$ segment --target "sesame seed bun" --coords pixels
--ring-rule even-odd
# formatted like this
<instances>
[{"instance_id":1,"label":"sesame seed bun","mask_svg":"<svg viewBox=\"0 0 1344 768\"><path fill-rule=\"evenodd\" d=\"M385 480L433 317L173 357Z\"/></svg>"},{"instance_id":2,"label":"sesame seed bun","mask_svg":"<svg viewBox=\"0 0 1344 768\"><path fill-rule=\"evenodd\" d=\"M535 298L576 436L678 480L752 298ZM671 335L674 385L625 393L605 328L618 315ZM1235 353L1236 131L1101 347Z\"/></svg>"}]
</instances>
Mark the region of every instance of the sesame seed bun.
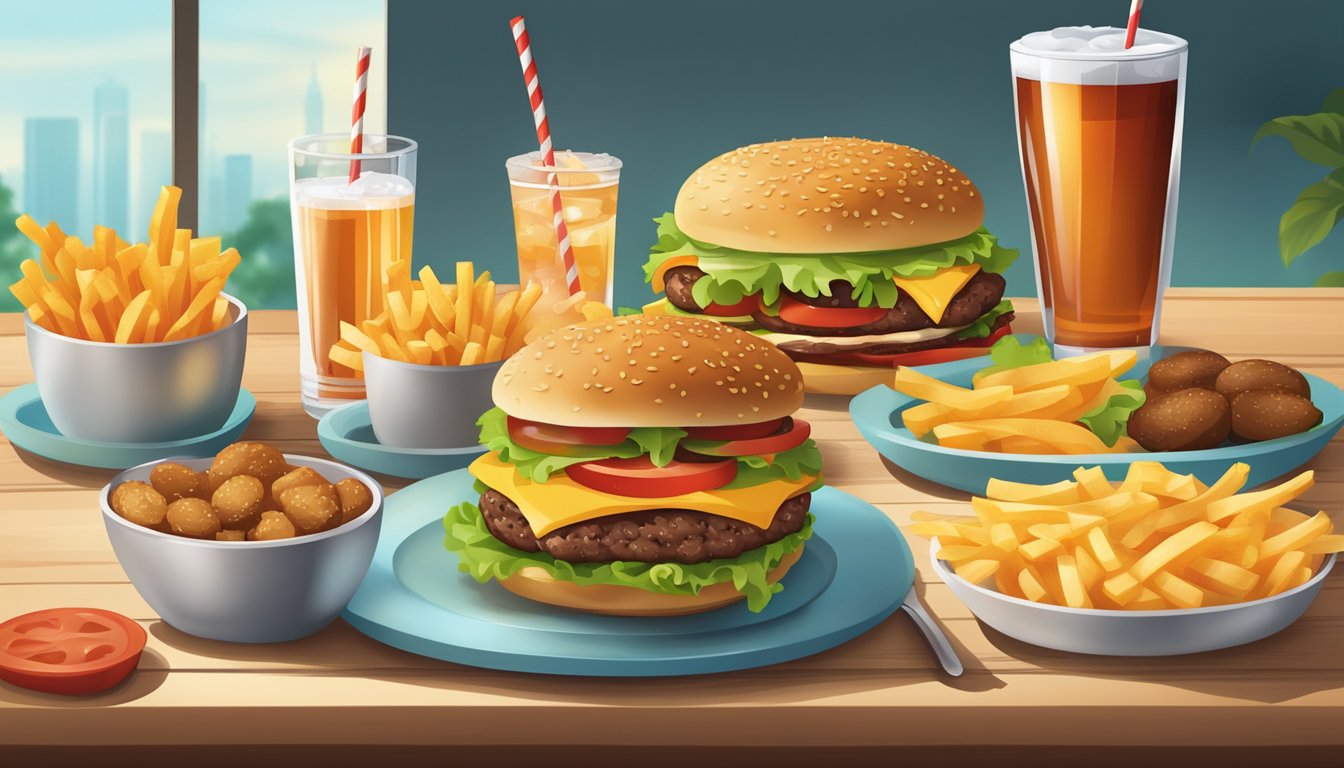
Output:
<instances>
[{"instance_id":1,"label":"sesame seed bun","mask_svg":"<svg viewBox=\"0 0 1344 768\"><path fill-rule=\"evenodd\" d=\"M944 242L970 235L982 226L985 211L980 193L966 175L937 156L904 145L854 138L812 138L750 145L719 156L693 173L681 188L673 211L678 228L695 240L746 251L784 253L843 253L893 250Z\"/></svg>"},{"instance_id":2,"label":"sesame seed bun","mask_svg":"<svg viewBox=\"0 0 1344 768\"><path fill-rule=\"evenodd\" d=\"M791 415L803 405L803 381L798 365L773 345L743 331L713 321L691 317L634 315L588 321L555 330L522 348L504 363L494 380L492 394L495 404L513 417L558 425L597 427L642 427L721 426L759 422Z\"/></svg>"}]
</instances>

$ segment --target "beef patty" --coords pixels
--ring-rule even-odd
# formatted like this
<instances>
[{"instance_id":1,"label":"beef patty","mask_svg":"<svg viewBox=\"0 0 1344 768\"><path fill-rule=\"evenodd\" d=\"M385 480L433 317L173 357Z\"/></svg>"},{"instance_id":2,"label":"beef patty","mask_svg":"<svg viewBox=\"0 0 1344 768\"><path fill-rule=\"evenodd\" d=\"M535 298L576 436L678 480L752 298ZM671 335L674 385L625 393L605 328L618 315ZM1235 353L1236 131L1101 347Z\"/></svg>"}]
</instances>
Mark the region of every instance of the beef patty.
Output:
<instances>
[{"instance_id":1,"label":"beef patty","mask_svg":"<svg viewBox=\"0 0 1344 768\"><path fill-rule=\"evenodd\" d=\"M479 506L488 528L495 537L513 548L529 552L543 551L558 559L573 562L604 562L621 561L697 563L715 559L734 558L746 551L758 548L798 531L803 527L810 504L810 494L805 493L787 500L780 506L768 528L762 529L746 523L717 515L684 509L656 509L614 515L562 527L538 539L514 502L499 491L488 489L481 496Z\"/></svg>"},{"instance_id":2,"label":"beef patty","mask_svg":"<svg viewBox=\"0 0 1344 768\"><path fill-rule=\"evenodd\" d=\"M1007 283L1002 275L983 272L977 273L955 296L944 313L940 322L935 324L907 292L901 291L896 305L877 321L863 325L840 329L809 326L791 323L759 311L753 315L758 325L771 331L801 335L832 336L878 335L917 330L932 327L958 327L968 325L1000 303ZM667 271L665 277L665 292L670 303L684 311L698 313L703 311L696 303L692 295L693 285L706 274L696 266L680 266ZM846 308L858 306L851 296L852 284L838 280L830 283L830 296L809 297L800 293L784 291L785 295L799 302L819 307Z\"/></svg>"},{"instance_id":3,"label":"beef patty","mask_svg":"<svg viewBox=\"0 0 1344 768\"><path fill-rule=\"evenodd\" d=\"M762 327L775 332L803 335L842 337L847 336L878 335L919 330L932 327L945 328L967 326L1000 303L1007 283L1001 274L978 272L954 297L938 323L934 323L907 292L901 291L895 306L875 322L847 328L831 328L807 326L788 322L760 311L754 312L753 317ZM798 302L821 307L853 307L858 304L851 298L852 286L845 281L834 281L830 284L831 296L810 297L785 290L786 295Z\"/></svg>"}]
</instances>

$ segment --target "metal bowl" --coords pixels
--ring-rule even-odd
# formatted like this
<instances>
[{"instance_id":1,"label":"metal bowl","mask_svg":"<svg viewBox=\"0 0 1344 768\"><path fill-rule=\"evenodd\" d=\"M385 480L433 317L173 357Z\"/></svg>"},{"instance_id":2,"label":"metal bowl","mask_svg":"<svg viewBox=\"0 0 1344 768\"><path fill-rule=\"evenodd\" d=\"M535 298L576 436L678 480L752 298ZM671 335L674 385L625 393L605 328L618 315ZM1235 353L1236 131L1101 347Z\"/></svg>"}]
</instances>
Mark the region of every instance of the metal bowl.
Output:
<instances>
[{"instance_id":1,"label":"metal bowl","mask_svg":"<svg viewBox=\"0 0 1344 768\"><path fill-rule=\"evenodd\" d=\"M87 341L56 334L34 324L25 312L26 337L31 362L44 406L54 426L65 436L86 440L113 443L150 443L184 439L213 432L225 423L238 400L247 338L247 308L234 297L221 294L229 302L231 322L221 330L178 341L141 344L119 344Z\"/></svg>"},{"instance_id":2,"label":"metal bowl","mask_svg":"<svg viewBox=\"0 0 1344 768\"><path fill-rule=\"evenodd\" d=\"M946 563L937 559L938 539L934 539L929 552L934 571L979 620L1005 635L1038 646L1084 654L1119 656L1163 656L1203 652L1254 642L1281 631L1302 616L1314 600L1335 563L1336 555L1329 555L1309 582L1271 597L1241 603L1200 608L1139 611L1080 609L1032 602L977 585L957 575Z\"/></svg>"},{"instance_id":3,"label":"metal bowl","mask_svg":"<svg viewBox=\"0 0 1344 768\"><path fill-rule=\"evenodd\" d=\"M493 382L504 361L465 366L425 365L402 362L363 352L364 375L370 420L374 435L382 446L407 449L445 449L473 446L478 443L477 419L494 405L491 394Z\"/></svg>"},{"instance_id":4,"label":"metal bowl","mask_svg":"<svg viewBox=\"0 0 1344 768\"><path fill-rule=\"evenodd\" d=\"M164 621L183 632L208 639L253 643L282 642L314 634L332 621L353 595L366 574L377 545L384 501L382 488L367 474L324 459L286 455L289 465L312 468L333 483L352 477L370 487L374 504L363 515L330 531L283 540L248 542L224 542L194 539L156 531L127 521L112 510L109 501L111 490L124 481L147 480L155 461L120 472L101 492L100 503L109 540L122 566L138 592ZM212 458L173 460L198 470L209 468Z\"/></svg>"}]
</instances>

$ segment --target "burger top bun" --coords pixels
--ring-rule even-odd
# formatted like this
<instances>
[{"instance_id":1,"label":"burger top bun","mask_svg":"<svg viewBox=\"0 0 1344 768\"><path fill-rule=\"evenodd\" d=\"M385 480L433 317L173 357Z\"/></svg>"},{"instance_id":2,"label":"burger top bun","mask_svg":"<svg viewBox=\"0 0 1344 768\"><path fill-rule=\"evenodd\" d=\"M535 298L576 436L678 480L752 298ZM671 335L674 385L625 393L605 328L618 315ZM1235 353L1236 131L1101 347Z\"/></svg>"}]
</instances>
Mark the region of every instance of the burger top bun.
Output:
<instances>
[{"instance_id":1,"label":"burger top bun","mask_svg":"<svg viewBox=\"0 0 1344 768\"><path fill-rule=\"evenodd\" d=\"M753 423L790 416L803 404L803 381L798 366L775 346L743 331L713 321L690 317L634 315L593 320L561 328L532 341L504 363L494 380L492 394L495 404L513 417L552 424L585 427L654 427L719 426Z\"/></svg>"},{"instance_id":2,"label":"burger top bun","mask_svg":"<svg viewBox=\"0 0 1344 768\"><path fill-rule=\"evenodd\" d=\"M811 138L749 145L719 156L692 173L679 192L673 212L677 226L692 239L734 249L757 252L826 254L894 250L940 243L970 235L981 227L985 213L980 192L965 174L935 155L904 145L854 138Z\"/></svg>"}]
</instances>

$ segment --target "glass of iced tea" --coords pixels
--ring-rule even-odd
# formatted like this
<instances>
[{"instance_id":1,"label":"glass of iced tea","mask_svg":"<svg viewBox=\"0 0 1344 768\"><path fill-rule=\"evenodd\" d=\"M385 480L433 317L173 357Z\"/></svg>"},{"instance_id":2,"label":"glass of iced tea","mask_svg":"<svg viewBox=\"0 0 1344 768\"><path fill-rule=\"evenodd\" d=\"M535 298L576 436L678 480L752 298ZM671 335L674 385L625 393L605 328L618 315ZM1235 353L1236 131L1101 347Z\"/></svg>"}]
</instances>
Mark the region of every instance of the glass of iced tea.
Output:
<instances>
[{"instance_id":1,"label":"glass of iced tea","mask_svg":"<svg viewBox=\"0 0 1344 768\"><path fill-rule=\"evenodd\" d=\"M329 349L340 337L340 323L347 322L357 326L384 311L386 268L397 260L411 260L417 144L410 139L365 133L362 153L351 155L349 134L304 136L290 141L291 205L299 326L301 399L306 412L317 418L333 408L365 397L362 373L328 360ZM358 179L350 182L351 160L358 160Z\"/></svg>"},{"instance_id":2,"label":"glass of iced tea","mask_svg":"<svg viewBox=\"0 0 1344 768\"><path fill-rule=\"evenodd\" d=\"M563 213L571 242L581 288L588 298L611 305L617 205L621 160L610 155L558 150L555 154L555 171L563 205ZM547 299L563 300L567 293L564 268L557 247L547 169L538 151L509 158L506 162L514 219L520 283L535 281L542 285Z\"/></svg>"},{"instance_id":3,"label":"glass of iced tea","mask_svg":"<svg viewBox=\"0 0 1344 768\"><path fill-rule=\"evenodd\" d=\"M1046 335L1062 355L1097 349L1149 346L1157 342L1161 299L1169 281L1176 221L1187 52L1186 40L1141 28L1132 47L1125 50L1125 28L1066 27L1027 35L1010 45L1019 140Z\"/></svg>"}]
</instances>

